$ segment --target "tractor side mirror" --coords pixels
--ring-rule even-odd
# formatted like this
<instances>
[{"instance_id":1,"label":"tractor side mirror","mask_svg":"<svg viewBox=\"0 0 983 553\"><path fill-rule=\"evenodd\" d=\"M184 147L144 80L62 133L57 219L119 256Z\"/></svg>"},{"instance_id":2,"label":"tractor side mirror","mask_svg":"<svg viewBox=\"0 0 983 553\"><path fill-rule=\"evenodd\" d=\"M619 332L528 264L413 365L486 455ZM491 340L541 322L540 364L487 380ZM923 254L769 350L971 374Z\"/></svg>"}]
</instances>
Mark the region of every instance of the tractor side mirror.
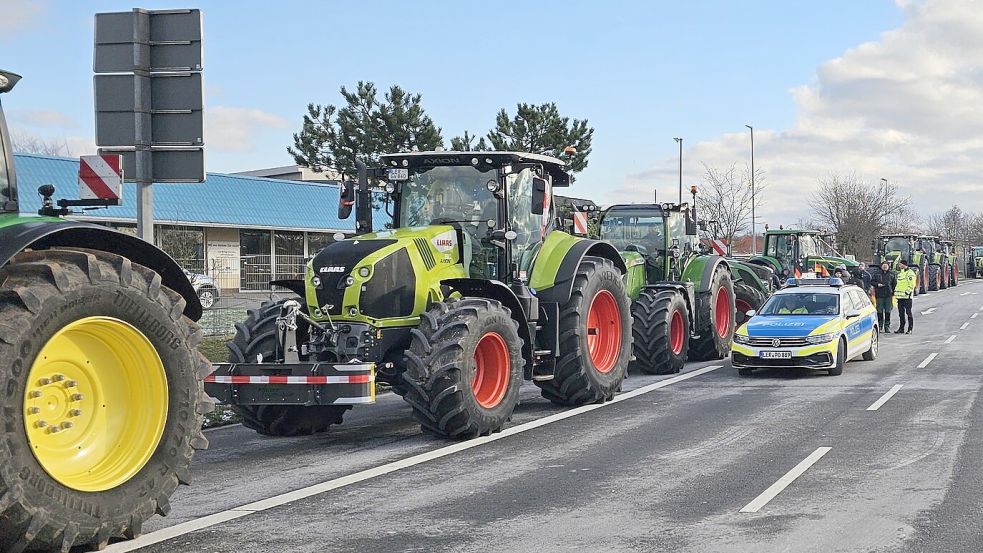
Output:
<instances>
[{"instance_id":1,"label":"tractor side mirror","mask_svg":"<svg viewBox=\"0 0 983 553\"><path fill-rule=\"evenodd\" d=\"M338 217L343 220L350 217L355 201L355 190L354 183L350 181L343 181L340 186L340 190L338 210Z\"/></svg>"},{"instance_id":2,"label":"tractor side mirror","mask_svg":"<svg viewBox=\"0 0 983 553\"><path fill-rule=\"evenodd\" d=\"M538 177L534 177L533 180L531 213L538 215L544 214L548 190L548 184L545 178Z\"/></svg>"}]
</instances>

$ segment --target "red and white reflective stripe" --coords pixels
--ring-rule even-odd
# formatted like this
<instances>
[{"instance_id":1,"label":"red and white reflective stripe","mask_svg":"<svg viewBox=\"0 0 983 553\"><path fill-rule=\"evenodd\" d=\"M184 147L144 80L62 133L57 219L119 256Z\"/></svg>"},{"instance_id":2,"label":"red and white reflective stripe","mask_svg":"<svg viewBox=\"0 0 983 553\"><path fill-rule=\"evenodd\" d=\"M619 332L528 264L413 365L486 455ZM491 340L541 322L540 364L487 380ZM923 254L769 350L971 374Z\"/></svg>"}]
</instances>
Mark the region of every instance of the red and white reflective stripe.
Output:
<instances>
[{"instance_id":1,"label":"red and white reflective stripe","mask_svg":"<svg viewBox=\"0 0 983 553\"><path fill-rule=\"evenodd\" d=\"M79 173L80 199L120 199L122 183L122 168L121 163L122 155L93 155L80 157Z\"/></svg>"},{"instance_id":2,"label":"red and white reflective stripe","mask_svg":"<svg viewBox=\"0 0 983 553\"><path fill-rule=\"evenodd\" d=\"M580 235L588 235L588 224L587 213L578 211L574 211L573 214L574 229L574 233Z\"/></svg>"},{"instance_id":3,"label":"red and white reflective stripe","mask_svg":"<svg viewBox=\"0 0 983 553\"><path fill-rule=\"evenodd\" d=\"M374 382L374 375L328 376L251 376L235 375L231 376L211 375L204 379L205 383L228 384L288 384L311 385L342 384L362 384Z\"/></svg>"},{"instance_id":4,"label":"red and white reflective stripe","mask_svg":"<svg viewBox=\"0 0 983 553\"><path fill-rule=\"evenodd\" d=\"M727 245L725 241L721 239L712 239L711 242L711 247L718 255L725 256L727 255Z\"/></svg>"}]
</instances>

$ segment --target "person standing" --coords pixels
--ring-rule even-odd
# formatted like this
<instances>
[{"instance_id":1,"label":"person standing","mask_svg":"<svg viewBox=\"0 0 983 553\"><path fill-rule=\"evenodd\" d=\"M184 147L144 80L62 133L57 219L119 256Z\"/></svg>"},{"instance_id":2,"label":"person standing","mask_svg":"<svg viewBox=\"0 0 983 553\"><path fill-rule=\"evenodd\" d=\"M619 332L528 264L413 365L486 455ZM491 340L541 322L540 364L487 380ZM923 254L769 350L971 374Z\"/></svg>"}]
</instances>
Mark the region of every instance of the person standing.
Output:
<instances>
[{"instance_id":1,"label":"person standing","mask_svg":"<svg viewBox=\"0 0 983 553\"><path fill-rule=\"evenodd\" d=\"M869 294L870 292L872 281L872 277L871 272L867 271L867 267L865 263L860 262L858 267L859 275L861 281L861 285L865 292L865 293Z\"/></svg>"},{"instance_id":2,"label":"person standing","mask_svg":"<svg viewBox=\"0 0 983 553\"><path fill-rule=\"evenodd\" d=\"M915 272L907 266L909 265L903 258L900 262L900 270L897 276L897 284L894 292L894 296L897 300L899 313L900 325L898 329L894 333L899 334L905 333L911 334L913 327L913 318L912 309L913 297L917 282L917 276ZM907 332L906 329L906 317L907 319Z\"/></svg>"},{"instance_id":3,"label":"person standing","mask_svg":"<svg viewBox=\"0 0 983 553\"><path fill-rule=\"evenodd\" d=\"M872 284L874 292L879 324L881 333L887 332L890 326L891 313L893 309L892 303L897 282L895 273L890 270L890 266L887 262L881 263L881 270L877 275L872 277Z\"/></svg>"}]
</instances>

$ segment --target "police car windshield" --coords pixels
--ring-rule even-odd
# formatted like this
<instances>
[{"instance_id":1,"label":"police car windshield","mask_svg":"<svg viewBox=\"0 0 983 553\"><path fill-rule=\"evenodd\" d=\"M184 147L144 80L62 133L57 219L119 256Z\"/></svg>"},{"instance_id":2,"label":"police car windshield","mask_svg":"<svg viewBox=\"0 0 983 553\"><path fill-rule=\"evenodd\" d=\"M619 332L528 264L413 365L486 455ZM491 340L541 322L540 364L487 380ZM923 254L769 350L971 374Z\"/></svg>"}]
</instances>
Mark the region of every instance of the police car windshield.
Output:
<instances>
[{"instance_id":1,"label":"police car windshield","mask_svg":"<svg viewBox=\"0 0 983 553\"><path fill-rule=\"evenodd\" d=\"M424 226L444 222L484 222L488 220L497 220L497 200L488 189L487 182L498 178L495 168L484 171L468 166L441 166L410 174L408 181L403 182L400 188L400 204L399 223L403 227Z\"/></svg>"},{"instance_id":2,"label":"police car windshield","mask_svg":"<svg viewBox=\"0 0 983 553\"><path fill-rule=\"evenodd\" d=\"M757 314L762 315L834 315L839 314L839 294L825 293L795 292L773 295L765 304Z\"/></svg>"}]
</instances>

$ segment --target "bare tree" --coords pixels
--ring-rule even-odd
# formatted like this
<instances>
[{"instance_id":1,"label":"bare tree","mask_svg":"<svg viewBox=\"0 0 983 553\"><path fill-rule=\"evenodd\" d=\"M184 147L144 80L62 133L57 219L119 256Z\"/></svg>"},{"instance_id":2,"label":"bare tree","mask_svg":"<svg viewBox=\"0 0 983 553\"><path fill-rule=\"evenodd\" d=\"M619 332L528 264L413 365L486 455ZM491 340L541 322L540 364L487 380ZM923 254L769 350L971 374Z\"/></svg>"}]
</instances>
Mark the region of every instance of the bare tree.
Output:
<instances>
[{"instance_id":1,"label":"bare tree","mask_svg":"<svg viewBox=\"0 0 983 553\"><path fill-rule=\"evenodd\" d=\"M813 194L811 200L813 215L819 224L827 226L835 232L838 246L845 253L850 253L862 257L862 252L868 252L875 238L889 228L889 222L902 219L910 213L910 198L899 196L897 185L889 184L872 185L855 173L844 175L832 173L826 177L820 179L818 188Z\"/></svg>"},{"instance_id":2,"label":"bare tree","mask_svg":"<svg viewBox=\"0 0 983 553\"><path fill-rule=\"evenodd\" d=\"M925 230L928 235L936 235L945 240L956 242L962 242L966 237L968 229L968 225L971 215L965 212L957 205L953 205L950 209L942 213L936 213L929 216L926 221Z\"/></svg>"},{"instance_id":3,"label":"bare tree","mask_svg":"<svg viewBox=\"0 0 983 553\"><path fill-rule=\"evenodd\" d=\"M750 229L752 199L750 170L739 171L736 164L724 169L711 167L704 163L703 183L697 196L697 212L700 220L712 220L717 222L717 226L708 229L713 238L722 238L729 244L733 243L736 236L748 233ZM756 207L761 205L762 192L766 187L764 183L764 172L759 169L755 171L755 182L754 199Z\"/></svg>"},{"instance_id":4,"label":"bare tree","mask_svg":"<svg viewBox=\"0 0 983 553\"><path fill-rule=\"evenodd\" d=\"M14 131L11 135L12 148L14 152L20 153L34 154L57 157L68 157L72 156L72 152L66 140L63 137L60 141L56 139L45 139L38 136Z\"/></svg>"}]
</instances>

